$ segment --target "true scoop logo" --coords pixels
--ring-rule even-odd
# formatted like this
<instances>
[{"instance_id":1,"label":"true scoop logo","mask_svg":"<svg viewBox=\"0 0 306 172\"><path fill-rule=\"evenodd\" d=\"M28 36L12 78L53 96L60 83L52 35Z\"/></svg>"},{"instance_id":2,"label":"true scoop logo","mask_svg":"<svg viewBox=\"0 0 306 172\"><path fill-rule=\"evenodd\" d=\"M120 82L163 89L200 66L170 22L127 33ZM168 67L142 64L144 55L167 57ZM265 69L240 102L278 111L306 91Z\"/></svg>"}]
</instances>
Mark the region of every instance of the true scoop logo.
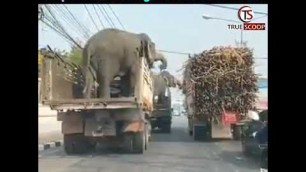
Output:
<instances>
[{"instance_id":1,"label":"true scoop logo","mask_svg":"<svg viewBox=\"0 0 306 172\"><path fill-rule=\"evenodd\" d=\"M231 24L228 25L228 29L233 29L254 30L265 30L265 23L253 23L251 22L254 17L254 13L252 8L249 6L242 6L238 11L238 17L243 24L239 25Z\"/></svg>"}]
</instances>

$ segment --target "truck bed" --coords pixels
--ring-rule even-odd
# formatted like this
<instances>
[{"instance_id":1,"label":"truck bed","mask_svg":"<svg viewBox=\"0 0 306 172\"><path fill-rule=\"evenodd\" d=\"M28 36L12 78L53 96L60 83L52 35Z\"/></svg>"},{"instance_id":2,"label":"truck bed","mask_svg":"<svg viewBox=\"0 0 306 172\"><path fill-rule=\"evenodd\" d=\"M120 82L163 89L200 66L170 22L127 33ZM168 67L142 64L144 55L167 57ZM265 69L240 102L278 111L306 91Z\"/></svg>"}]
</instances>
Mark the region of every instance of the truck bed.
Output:
<instances>
[{"instance_id":1,"label":"truck bed","mask_svg":"<svg viewBox=\"0 0 306 172\"><path fill-rule=\"evenodd\" d=\"M134 96L129 97L121 96L115 96L108 99L99 98L95 97L88 99L83 98L79 98L74 95L74 88L77 84L75 83L77 78L73 72L75 68L63 60L55 57L46 55L43 59L42 68L42 79L41 83L42 99L42 104L50 106L52 110L72 110L95 109L112 109L135 108L141 108L147 111L153 111L153 86L151 74L147 62L144 57L139 57L140 66L138 73L139 81L136 83L135 88ZM113 86L118 86L118 81L117 83L115 79Z\"/></svg>"}]
</instances>

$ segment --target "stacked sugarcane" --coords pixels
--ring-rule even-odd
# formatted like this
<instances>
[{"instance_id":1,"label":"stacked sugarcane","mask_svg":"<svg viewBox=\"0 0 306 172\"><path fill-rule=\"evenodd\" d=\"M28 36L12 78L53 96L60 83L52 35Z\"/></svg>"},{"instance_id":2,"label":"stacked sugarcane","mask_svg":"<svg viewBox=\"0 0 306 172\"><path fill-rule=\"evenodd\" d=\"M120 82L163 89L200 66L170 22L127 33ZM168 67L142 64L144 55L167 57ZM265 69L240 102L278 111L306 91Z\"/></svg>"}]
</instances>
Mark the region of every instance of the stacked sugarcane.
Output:
<instances>
[{"instance_id":1,"label":"stacked sugarcane","mask_svg":"<svg viewBox=\"0 0 306 172\"><path fill-rule=\"evenodd\" d=\"M253 68L254 62L252 50L246 47L237 48L229 47L215 47L208 51L205 51L200 54L194 55L194 57L190 57L185 67L184 76L184 94L192 94L194 98L195 115L200 117L205 116L212 116L219 115L226 111L235 112L241 114L245 113L249 110L253 110L256 99L257 85L257 75L254 73ZM189 89L191 84L193 89Z\"/></svg>"}]
</instances>

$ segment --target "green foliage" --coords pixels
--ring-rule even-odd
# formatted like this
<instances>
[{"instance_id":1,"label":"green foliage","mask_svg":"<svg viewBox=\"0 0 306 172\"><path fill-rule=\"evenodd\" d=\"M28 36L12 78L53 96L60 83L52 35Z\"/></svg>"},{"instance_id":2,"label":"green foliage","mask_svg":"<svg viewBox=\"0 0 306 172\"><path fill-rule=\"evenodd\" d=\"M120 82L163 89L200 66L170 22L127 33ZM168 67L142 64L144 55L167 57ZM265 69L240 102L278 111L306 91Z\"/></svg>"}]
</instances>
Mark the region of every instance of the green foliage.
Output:
<instances>
[{"instance_id":1,"label":"green foliage","mask_svg":"<svg viewBox=\"0 0 306 172\"><path fill-rule=\"evenodd\" d=\"M74 63L78 65L81 65L82 61L82 50L80 48L76 47L72 47L70 52L69 55L69 60Z\"/></svg>"}]
</instances>

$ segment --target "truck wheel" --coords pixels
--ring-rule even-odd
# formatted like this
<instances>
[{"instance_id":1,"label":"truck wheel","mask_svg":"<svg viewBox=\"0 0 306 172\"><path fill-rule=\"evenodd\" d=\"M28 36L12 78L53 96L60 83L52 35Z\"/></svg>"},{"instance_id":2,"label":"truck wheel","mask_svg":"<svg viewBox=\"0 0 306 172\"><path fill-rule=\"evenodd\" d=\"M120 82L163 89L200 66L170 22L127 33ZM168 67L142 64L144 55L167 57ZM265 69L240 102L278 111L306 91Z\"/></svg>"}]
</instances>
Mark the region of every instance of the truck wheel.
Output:
<instances>
[{"instance_id":1,"label":"truck wheel","mask_svg":"<svg viewBox=\"0 0 306 172\"><path fill-rule=\"evenodd\" d=\"M133 147L133 153L137 153L142 154L144 152L146 145L146 136L144 132L139 132L132 134L134 135L133 142L134 142Z\"/></svg>"},{"instance_id":2,"label":"truck wheel","mask_svg":"<svg viewBox=\"0 0 306 172\"><path fill-rule=\"evenodd\" d=\"M189 130L189 135L192 136L193 135L193 131L191 130Z\"/></svg>"},{"instance_id":3,"label":"truck wheel","mask_svg":"<svg viewBox=\"0 0 306 172\"><path fill-rule=\"evenodd\" d=\"M209 131L207 126L194 126L193 132L194 140L197 141L209 141L211 137L211 135Z\"/></svg>"},{"instance_id":4,"label":"truck wheel","mask_svg":"<svg viewBox=\"0 0 306 172\"><path fill-rule=\"evenodd\" d=\"M171 124L167 124L162 127L162 128L165 133L171 133Z\"/></svg>"},{"instance_id":5,"label":"truck wheel","mask_svg":"<svg viewBox=\"0 0 306 172\"><path fill-rule=\"evenodd\" d=\"M242 143L242 152L246 157L250 156L250 153L246 145Z\"/></svg>"},{"instance_id":6,"label":"truck wheel","mask_svg":"<svg viewBox=\"0 0 306 172\"><path fill-rule=\"evenodd\" d=\"M261 168L266 169L268 168L268 154L267 150L264 150L261 155L260 160L260 164Z\"/></svg>"},{"instance_id":7,"label":"truck wheel","mask_svg":"<svg viewBox=\"0 0 306 172\"><path fill-rule=\"evenodd\" d=\"M126 152L131 153L138 153L142 154L144 151L146 146L145 144L146 140L144 132L138 132L136 133L126 133L124 137L124 145Z\"/></svg>"},{"instance_id":8,"label":"truck wheel","mask_svg":"<svg viewBox=\"0 0 306 172\"><path fill-rule=\"evenodd\" d=\"M64 134L64 149L65 151L68 155L81 154L85 153L89 151L91 147L88 141L84 136L83 134Z\"/></svg>"},{"instance_id":9,"label":"truck wheel","mask_svg":"<svg viewBox=\"0 0 306 172\"><path fill-rule=\"evenodd\" d=\"M233 139L238 141L241 140L241 127L236 125L234 125L233 128Z\"/></svg>"}]
</instances>

